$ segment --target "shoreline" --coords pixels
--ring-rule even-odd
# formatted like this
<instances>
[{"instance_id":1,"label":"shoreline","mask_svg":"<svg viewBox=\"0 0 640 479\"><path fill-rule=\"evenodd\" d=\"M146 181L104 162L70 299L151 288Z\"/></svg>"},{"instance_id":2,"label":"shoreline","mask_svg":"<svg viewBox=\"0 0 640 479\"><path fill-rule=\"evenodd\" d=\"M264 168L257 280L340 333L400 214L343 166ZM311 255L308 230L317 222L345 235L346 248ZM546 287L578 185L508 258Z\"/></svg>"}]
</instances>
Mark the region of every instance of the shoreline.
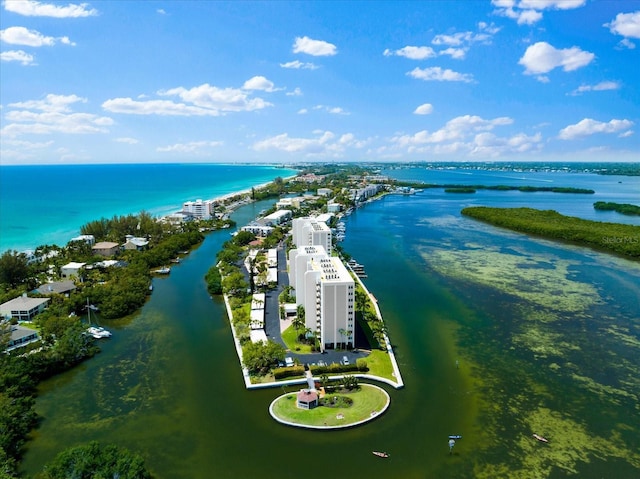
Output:
<instances>
[{"instance_id":1,"label":"shoreline","mask_svg":"<svg viewBox=\"0 0 640 479\"><path fill-rule=\"evenodd\" d=\"M52 232L50 231L44 234L57 236L68 235L66 241L57 240L51 241L45 241L39 240L29 244L3 246L0 250L0 254L10 251L16 251L20 253L35 251L39 247L46 245L55 245L62 248L67 245L71 238L80 234L80 229L86 222L67 230L65 226ZM273 180L259 183L240 190L233 191L207 199L206 200L223 202L233 197L247 195L251 193L252 189L258 190L266 187L270 185L275 181ZM157 221L181 210L175 210L173 209L169 212L165 212L157 214L150 213ZM149 209L152 211L157 210L165 211L172 207L169 205L164 205ZM137 215L144 211L149 211L144 208L134 213L125 213L121 214L115 213L116 216ZM298 175L291 175L281 178L286 181L296 177ZM234 211L241 205L231 205L229 210ZM184 198L183 203L190 200ZM99 219L95 217L92 221Z\"/></svg>"}]
</instances>

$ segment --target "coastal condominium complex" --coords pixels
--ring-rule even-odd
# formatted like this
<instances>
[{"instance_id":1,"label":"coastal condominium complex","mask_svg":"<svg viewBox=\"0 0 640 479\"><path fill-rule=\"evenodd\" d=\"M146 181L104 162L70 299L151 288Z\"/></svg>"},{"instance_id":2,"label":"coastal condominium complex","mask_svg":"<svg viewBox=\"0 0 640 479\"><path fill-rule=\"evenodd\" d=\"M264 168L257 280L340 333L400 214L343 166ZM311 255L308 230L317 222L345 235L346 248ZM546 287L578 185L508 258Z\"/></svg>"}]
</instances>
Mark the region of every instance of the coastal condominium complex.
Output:
<instances>
[{"instance_id":1,"label":"coastal condominium complex","mask_svg":"<svg viewBox=\"0 0 640 479\"><path fill-rule=\"evenodd\" d=\"M304 276L304 302L306 327L314 330L319 337L322 350L327 349L333 349L339 346L354 347L354 281L339 258L326 256L322 258L312 258L308 264L308 269Z\"/></svg>"},{"instance_id":2,"label":"coastal condominium complex","mask_svg":"<svg viewBox=\"0 0 640 479\"><path fill-rule=\"evenodd\" d=\"M188 201L183 203L183 212L191 215L196 218L200 219L207 220L212 218L214 214L215 204L215 200L206 200L198 199L195 201Z\"/></svg>"},{"instance_id":3,"label":"coastal condominium complex","mask_svg":"<svg viewBox=\"0 0 640 479\"><path fill-rule=\"evenodd\" d=\"M326 224L310 218L299 218L293 220L293 242L297 247L289 252L289 272L290 284L295 290L297 304L305 307L305 327L315 332L323 349L333 349L339 346L354 347L354 280L340 259L329 254L325 244L331 245L331 232Z\"/></svg>"},{"instance_id":4,"label":"coastal condominium complex","mask_svg":"<svg viewBox=\"0 0 640 479\"><path fill-rule=\"evenodd\" d=\"M295 218L292 223L292 227L293 243L299 247L305 245L318 245L323 246L329 257L332 252L332 233L327 224L314 218L304 217L302 218Z\"/></svg>"}]
</instances>

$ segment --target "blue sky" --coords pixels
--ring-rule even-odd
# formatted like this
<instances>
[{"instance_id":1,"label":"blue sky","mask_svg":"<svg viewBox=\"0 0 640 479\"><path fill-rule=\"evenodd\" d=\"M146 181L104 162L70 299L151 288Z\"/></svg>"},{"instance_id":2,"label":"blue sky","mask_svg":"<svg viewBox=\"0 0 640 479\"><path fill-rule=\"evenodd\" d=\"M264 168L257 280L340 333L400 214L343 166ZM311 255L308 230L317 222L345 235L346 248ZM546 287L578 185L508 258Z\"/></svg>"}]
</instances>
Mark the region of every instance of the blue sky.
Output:
<instances>
[{"instance_id":1,"label":"blue sky","mask_svg":"<svg viewBox=\"0 0 640 479\"><path fill-rule=\"evenodd\" d=\"M17 0L3 0L0 13L0 70L1 164L212 162L394 161L640 161L640 0L513 0L297 2L189 1L94 1L85 3Z\"/></svg>"}]
</instances>

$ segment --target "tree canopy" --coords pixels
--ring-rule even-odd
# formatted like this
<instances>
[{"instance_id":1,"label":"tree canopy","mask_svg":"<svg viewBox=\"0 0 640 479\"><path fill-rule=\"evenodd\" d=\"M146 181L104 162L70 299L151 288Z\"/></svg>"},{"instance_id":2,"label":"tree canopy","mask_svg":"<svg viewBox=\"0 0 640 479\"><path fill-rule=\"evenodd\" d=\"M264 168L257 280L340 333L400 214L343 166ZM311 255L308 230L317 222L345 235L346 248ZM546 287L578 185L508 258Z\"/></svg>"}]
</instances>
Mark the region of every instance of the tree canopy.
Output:
<instances>
[{"instance_id":1,"label":"tree canopy","mask_svg":"<svg viewBox=\"0 0 640 479\"><path fill-rule=\"evenodd\" d=\"M153 477L146 468L142 457L124 448L113 445L103 445L94 441L88 444L70 448L62 452L49 464L45 467L41 477L45 479L66 479L70 478L79 479L149 479Z\"/></svg>"}]
</instances>

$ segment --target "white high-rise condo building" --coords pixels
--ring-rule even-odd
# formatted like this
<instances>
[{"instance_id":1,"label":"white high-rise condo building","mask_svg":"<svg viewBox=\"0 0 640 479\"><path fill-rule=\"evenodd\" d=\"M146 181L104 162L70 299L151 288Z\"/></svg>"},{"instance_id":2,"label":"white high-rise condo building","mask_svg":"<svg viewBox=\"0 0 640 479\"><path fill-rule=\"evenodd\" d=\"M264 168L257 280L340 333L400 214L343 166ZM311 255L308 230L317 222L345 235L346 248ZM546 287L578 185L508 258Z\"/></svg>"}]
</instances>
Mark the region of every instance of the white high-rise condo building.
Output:
<instances>
[{"instance_id":1,"label":"white high-rise condo building","mask_svg":"<svg viewBox=\"0 0 640 479\"><path fill-rule=\"evenodd\" d=\"M314 218L304 217L302 218L295 218L292 223L292 236L293 242L298 248L304 246L310 245L323 246L329 257L332 252L332 233L330 228L323 221L319 221Z\"/></svg>"},{"instance_id":2,"label":"white high-rise condo building","mask_svg":"<svg viewBox=\"0 0 640 479\"><path fill-rule=\"evenodd\" d=\"M320 341L321 349L334 349L339 346L351 348L354 346L355 323L354 306L354 295L355 287L353 279L342 262L339 258L326 256L322 258L312 257L307 264L307 270L304 275L304 302L306 327L315 332Z\"/></svg>"}]
</instances>

